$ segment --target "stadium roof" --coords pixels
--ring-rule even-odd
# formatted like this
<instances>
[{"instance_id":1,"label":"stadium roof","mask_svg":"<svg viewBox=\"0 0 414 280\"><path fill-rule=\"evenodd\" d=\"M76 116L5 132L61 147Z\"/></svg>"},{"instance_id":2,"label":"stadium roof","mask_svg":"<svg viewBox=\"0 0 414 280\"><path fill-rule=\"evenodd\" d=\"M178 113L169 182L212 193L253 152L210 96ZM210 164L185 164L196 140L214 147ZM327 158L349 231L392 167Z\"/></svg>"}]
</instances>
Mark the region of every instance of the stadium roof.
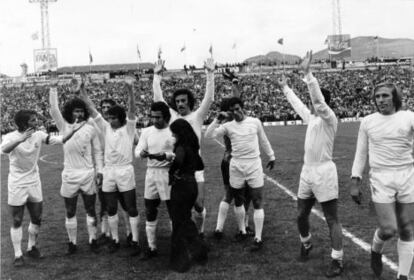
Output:
<instances>
[{"instance_id":1,"label":"stadium roof","mask_svg":"<svg viewBox=\"0 0 414 280\"><path fill-rule=\"evenodd\" d=\"M75 66L71 66L61 67L57 69L58 74L59 73L77 73L100 72L116 72L129 71L133 71L138 69L138 63L129 63L127 64L113 64L95 65ZM145 70L154 68L154 65L151 63L139 63L139 69L145 69Z\"/></svg>"}]
</instances>

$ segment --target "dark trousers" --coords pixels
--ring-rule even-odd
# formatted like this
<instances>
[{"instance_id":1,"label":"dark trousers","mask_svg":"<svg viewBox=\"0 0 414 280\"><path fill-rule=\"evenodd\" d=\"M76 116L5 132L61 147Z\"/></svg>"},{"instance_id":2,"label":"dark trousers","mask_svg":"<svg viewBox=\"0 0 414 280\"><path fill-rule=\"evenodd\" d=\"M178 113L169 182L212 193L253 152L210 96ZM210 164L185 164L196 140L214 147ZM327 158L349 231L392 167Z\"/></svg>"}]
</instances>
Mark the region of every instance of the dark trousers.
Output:
<instances>
[{"instance_id":1,"label":"dark trousers","mask_svg":"<svg viewBox=\"0 0 414 280\"><path fill-rule=\"evenodd\" d=\"M173 270L180 272L186 272L191 266L191 260L202 262L207 260L207 246L203 240L199 237L197 228L191 217L191 211L197 198L198 192L197 184L194 178L193 179L177 180L172 184L170 205L171 203L171 216L173 228L171 243L170 266Z\"/></svg>"}]
</instances>

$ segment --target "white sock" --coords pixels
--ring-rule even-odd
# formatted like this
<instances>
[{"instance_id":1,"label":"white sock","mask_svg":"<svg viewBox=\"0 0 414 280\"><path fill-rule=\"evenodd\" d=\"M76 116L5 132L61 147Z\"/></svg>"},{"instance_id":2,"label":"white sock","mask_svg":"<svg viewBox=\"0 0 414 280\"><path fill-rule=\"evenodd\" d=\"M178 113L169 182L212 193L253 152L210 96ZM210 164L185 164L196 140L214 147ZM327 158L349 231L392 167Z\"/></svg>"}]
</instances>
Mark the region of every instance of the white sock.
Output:
<instances>
[{"instance_id":1,"label":"white sock","mask_svg":"<svg viewBox=\"0 0 414 280\"><path fill-rule=\"evenodd\" d=\"M108 222L112 237L112 239L116 241L118 244L119 240L118 229L118 225L119 221L118 214L113 215L115 216L108 216Z\"/></svg>"},{"instance_id":2,"label":"white sock","mask_svg":"<svg viewBox=\"0 0 414 280\"><path fill-rule=\"evenodd\" d=\"M149 248L153 250L157 248L156 243L156 234L157 220L153 221L146 221L146 232L148 244Z\"/></svg>"},{"instance_id":3,"label":"white sock","mask_svg":"<svg viewBox=\"0 0 414 280\"><path fill-rule=\"evenodd\" d=\"M340 250L339 251L332 248L331 255L331 257L332 259L342 261L343 259L343 251L342 249Z\"/></svg>"},{"instance_id":4,"label":"white sock","mask_svg":"<svg viewBox=\"0 0 414 280\"><path fill-rule=\"evenodd\" d=\"M17 228L15 228L11 227L10 232L12 242L14 250L15 256L15 258L21 257L23 255L22 252L21 247L22 235L22 228L21 226Z\"/></svg>"},{"instance_id":5,"label":"white sock","mask_svg":"<svg viewBox=\"0 0 414 280\"><path fill-rule=\"evenodd\" d=\"M197 227L198 228L200 233L203 233L204 231L205 222L206 214L206 208L203 208L203 211L201 213L196 211L195 212L195 219Z\"/></svg>"},{"instance_id":6,"label":"white sock","mask_svg":"<svg viewBox=\"0 0 414 280\"><path fill-rule=\"evenodd\" d=\"M126 232L126 236L127 236L132 232L134 232L131 229L130 219L129 215L127 211L121 210L122 216L122 218L124 221Z\"/></svg>"},{"instance_id":7,"label":"white sock","mask_svg":"<svg viewBox=\"0 0 414 280\"><path fill-rule=\"evenodd\" d=\"M254 209L253 217L255 228L255 239L261 241L262 237L262 233L264 221L264 210L262 209Z\"/></svg>"},{"instance_id":8,"label":"white sock","mask_svg":"<svg viewBox=\"0 0 414 280\"><path fill-rule=\"evenodd\" d=\"M106 214L104 214L101 219L101 233L108 237L110 236L110 230L108 222L108 215Z\"/></svg>"},{"instance_id":9,"label":"white sock","mask_svg":"<svg viewBox=\"0 0 414 280\"><path fill-rule=\"evenodd\" d=\"M32 247L36 245L37 238L39 231L40 226L32 223L30 222L28 229L28 249L26 250L30 251L32 248Z\"/></svg>"},{"instance_id":10,"label":"white sock","mask_svg":"<svg viewBox=\"0 0 414 280\"><path fill-rule=\"evenodd\" d=\"M77 241L77 219L75 215L74 217L70 218L66 218L65 223L65 225L67 232L70 243L71 242L76 245Z\"/></svg>"},{"instance_id":11,"label":"white sock","mask_svg":"<svg viewBox=\"0 0 414 280\"><path fill-rule=\"evenodd\" d=\"M412 263L413 262L414 252L414 241L403 241L400 239L398 239L397 246L399 260L398 273L398 277L401 275L408 276L410 272Z\"/></svg>"},{"instance_id":12,"label":"white sock","mask_svg":"<svg viewBox=\"0 0 414 280\"><path fill-rule=\"evenodd\" d=\"M132 235L132 241L137 242L139 242L139 232L138 228L139 220L139 215L135 216L137 217L129 217L129 221L131 229Z\"/></svg>"},{"instance_id":13,"label":"white sock","mask_svg":"<svg viewBox=\"0 0 414 280\"><path fill-rule=\"evenodd\" d=\"M234 209L235 214L238 226L240 231L244 234L246 234L245 221L245 209L243 205L238 207L235 206Z\"/></svg>"},{"instance_id":14,"label":"white sock","mask_svg":"<svg viewBox=\"0 0 414 280\"><path fill-rule=\"evenodd\" d=\"M219 205L219 209L218 213L216 230L221 231L223 231L225 221L226 221L228 211L229 207L229 203L225 202L226 201L221 201Z\"/></svg>"},{"instance_id":15,"label":"white sock","mask_svg":"<svg viewBox=\"0 0 414 280\"><path fill-rule=\"evenodd\" d=\"M372 251L382 254L383 249L385 242L385 241L380 238L378 234L379 230L380 229L377 229L374 234L373 240L372 243L372 248L371 246Z\"/></svg>"},{"instance_id":16,"label":"white sock","mask_svg":"<svg viewBox=\"0 0 414 280\"><path fill-rule=\"evenodd\" d=\"M88 215L86 215L87 231L88 231L89 239L89 243L92 243L92 240L96 240L97 231L96 220L95 218Z\"/></svg>"}]
</instances>

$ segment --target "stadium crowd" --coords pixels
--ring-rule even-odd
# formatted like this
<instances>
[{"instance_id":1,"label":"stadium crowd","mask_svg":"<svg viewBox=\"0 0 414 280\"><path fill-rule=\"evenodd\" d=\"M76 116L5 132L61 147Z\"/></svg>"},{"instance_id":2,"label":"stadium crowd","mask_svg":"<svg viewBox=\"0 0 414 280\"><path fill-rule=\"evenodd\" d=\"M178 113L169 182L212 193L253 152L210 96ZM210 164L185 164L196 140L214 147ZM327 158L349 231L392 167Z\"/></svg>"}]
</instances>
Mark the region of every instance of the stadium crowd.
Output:
<instances>
[{"instance_id":1,"label":"stadium crowd","mask_svg":"<svg viewBox=\"0 0 414 280\"><path fill-rule=\"evenodd\" d=\"M396 82L401 89L404 103L407 108L414 108L413 100L408 98L413 91L413 78L410 69L397 67L388 67L377 70L350 70L331 72L318 72L314 74L320 82L321 86L332 92L332 105L336 115L340 118L365 116L375 111L371 99L371 93L373 82L384 80ZM264 121L284 121L301 119L288 104L277 84L277 77L281 74L271 73L255 73L257 74L240 75L240 83L245 101L246 114ZM8 133L14 129L12 116L21 108L31 108L38 112L43 119L43 125L49 131L55 128L48 111L48 97L49 85L19 85L12 87L3 87L1 91L1 134ZM165 90L165 96L169 99L176 88L192 88L199 103L204 93L205 83L204 75L195 74L191 76L178 77L171 76L162 80L162 86ZM88 85L92 101L96 104L104 98L111 98L122 105L126 104L127 97L123 95L124 89L124 83L110 81L105 83L92 83ZM142 80L136 85L137 101L138 127L146 127L149 123L149 110L152 100L152 78ZM232 87L221 77L217 75L215 94L215 101L204 123L209 124L214 117L213 113L218 107L223 97L229 95ZM297 72L293 71L288 76L291 86L303 101L307 101L308 97L306 88ZM70 97L70 83L58 87L60 106Z\"/></svg>"}]
</instances>

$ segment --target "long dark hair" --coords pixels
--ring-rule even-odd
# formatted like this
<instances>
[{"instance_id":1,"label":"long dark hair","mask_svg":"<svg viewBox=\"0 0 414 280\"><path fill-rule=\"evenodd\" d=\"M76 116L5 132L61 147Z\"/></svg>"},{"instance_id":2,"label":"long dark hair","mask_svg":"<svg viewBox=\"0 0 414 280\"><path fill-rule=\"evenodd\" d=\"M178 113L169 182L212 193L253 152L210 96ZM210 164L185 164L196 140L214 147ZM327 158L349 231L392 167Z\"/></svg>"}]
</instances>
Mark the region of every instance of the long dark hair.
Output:
<instances>
[{"instance_id":1,"label":"long dark hair","mask_svg":"<svg viewBox=\"0 0 414 280\"><path fill-rule=\"evenodd\" d=\"M14 117L14 121L17 127L18 127L18 131L21 132L25 131L28 127L28 123L32 115L37 115L37 112L36 112L32 110L21 110L17 112Z\"/></svg>"},{"instance_id":2,"label":"long dark hair","mask_svg":"<svg viewBox=\"0 0 414 280\"><path fill-rule=\"evenodd\" d=\"M177 89L173 94L172 98L171 107L176 111L178 111L176 104L176 100L177 96L182 95L186 95L188 100L188 105L191 111L193 110L195 103L195 99L194 95L190 90L186 89Z\"/></svg>"},{"instance_id":3,"label":"long dark hair","mask_svg":"<svg viewBox=\"0 0 414 280\"><path fill-rule=\"evenodd\" d=\"M170 124L170 128L171 132L175 134L177 139L175 140L177 140L174 147L175 148L181 145L182 146L189 147L195 151L199 152L198 151L200 148L199 142L198 138L190 124L185 120L183 119L177 119L172 123Z\"/></svg>"}]
</instances>

